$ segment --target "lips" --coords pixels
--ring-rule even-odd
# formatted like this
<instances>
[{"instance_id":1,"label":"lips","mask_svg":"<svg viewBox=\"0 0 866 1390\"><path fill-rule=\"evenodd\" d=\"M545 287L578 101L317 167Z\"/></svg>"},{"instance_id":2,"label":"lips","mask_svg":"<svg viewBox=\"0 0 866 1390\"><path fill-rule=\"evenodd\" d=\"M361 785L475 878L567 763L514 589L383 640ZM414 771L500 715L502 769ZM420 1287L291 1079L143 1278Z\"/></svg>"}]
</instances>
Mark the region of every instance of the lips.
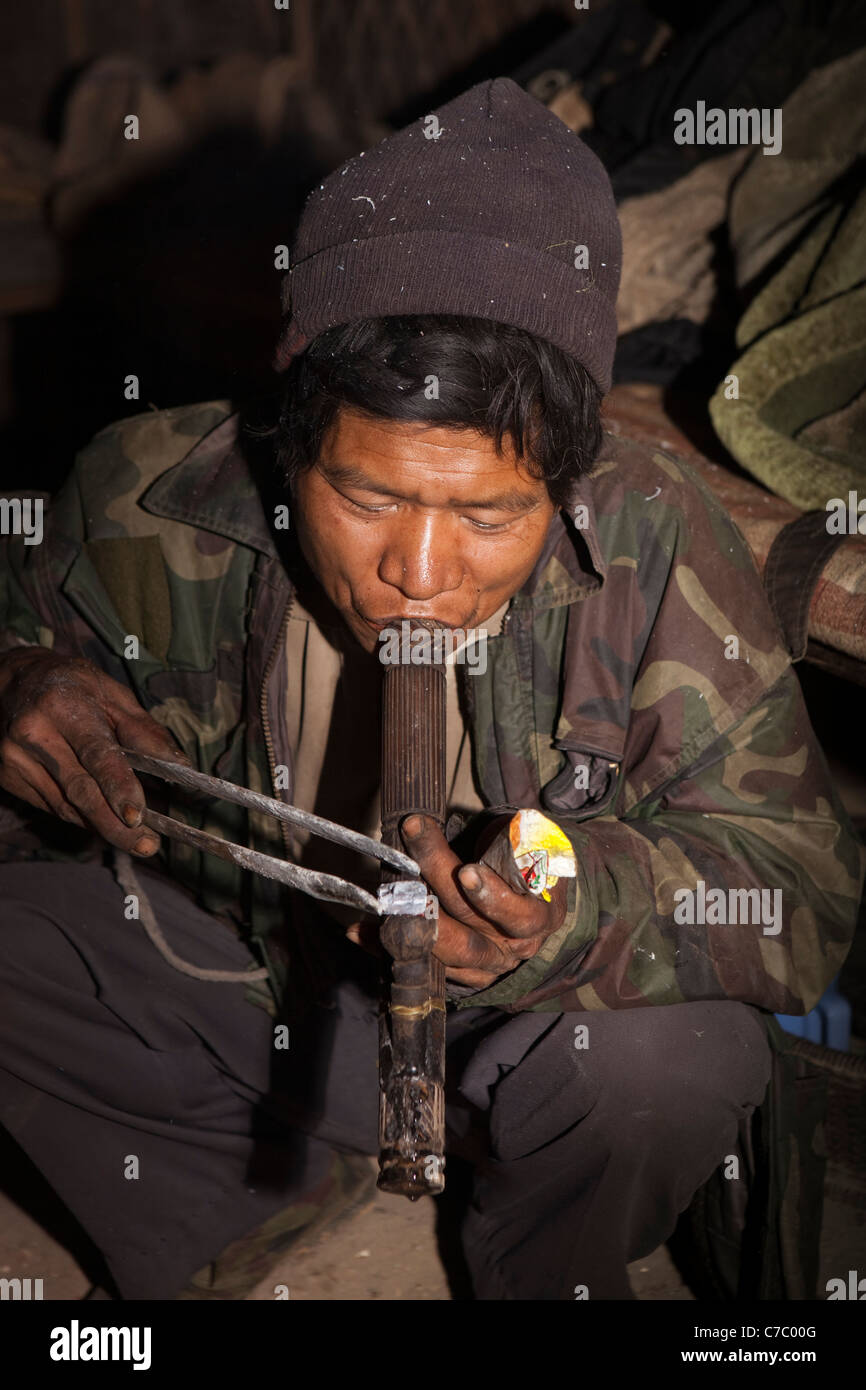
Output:
<instances>
[{"instance_id":1,"label":"lips","mask_svg":"<svg viewBox=\"0 0 866 1390\"><path fill-rule=\"evenodd\" d=\"M380 631L386 627L392 627L399 628L402 622L430 624L436 627L446 628L450 630L457 626L428 616L412 615L391 616L383 620L376 620L364 619L364 621L376 631Z\"/></svg>"}]
</instances>

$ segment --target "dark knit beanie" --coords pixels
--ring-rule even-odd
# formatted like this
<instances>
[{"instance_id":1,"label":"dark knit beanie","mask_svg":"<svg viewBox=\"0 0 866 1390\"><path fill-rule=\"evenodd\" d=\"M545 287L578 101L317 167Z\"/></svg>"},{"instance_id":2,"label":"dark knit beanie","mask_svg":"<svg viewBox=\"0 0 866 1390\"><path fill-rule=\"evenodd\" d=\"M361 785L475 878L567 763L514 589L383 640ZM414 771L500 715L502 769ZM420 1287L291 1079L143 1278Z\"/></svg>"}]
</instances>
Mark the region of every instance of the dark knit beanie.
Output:
<instances>
[{"instance_id":1,"label":"dark knit beanie","mask_svg":"<svg viewBox=\"0 0 866 1390\"><path fill-rule=\"evenodd\" d=\"M488 318L529 331L577 358L604 392L609 389L616 336L615 305L621 266L621 233L610 182L600 161L558 117L507 77L481 83L348 161L307 197L281 292L286 319L273 365L280 371L323 330L365 318L403 314L451 314Z\"/></svg>"}]
</instances>

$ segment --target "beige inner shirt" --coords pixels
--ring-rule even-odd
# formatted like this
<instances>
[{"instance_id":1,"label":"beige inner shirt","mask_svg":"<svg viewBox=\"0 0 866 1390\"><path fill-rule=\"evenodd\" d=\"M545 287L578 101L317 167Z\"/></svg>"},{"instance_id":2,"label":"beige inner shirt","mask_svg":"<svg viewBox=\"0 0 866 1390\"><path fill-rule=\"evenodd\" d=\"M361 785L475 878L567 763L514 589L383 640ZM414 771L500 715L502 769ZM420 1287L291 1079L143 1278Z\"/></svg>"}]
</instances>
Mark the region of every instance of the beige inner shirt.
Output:
<instances>
[{"instance_id":1,"label":"beige inner shirt","mask_svg":"<svg viewBox=\"0 0 866 1390\"><path fill-rule=\"evenodd\" d=\"M380 840L379 718L382 672L378 646L371 655L363 650L331 604L306 596L307 608L296 593L287 627L285 649L288 672L287 722L294 769L294 805ZM446 779L448 812L471 812L484 809L472 776L470 740L458 704L455 652L446 659ZM349 879L375 892L380 867L377 861L300 830L293 832L294 858L302 865ZM327 902L321 906L346 926L359 918L358 909ZM481 626L492 636L499 634L510 599Z\"/></svg>"}]
</instances>

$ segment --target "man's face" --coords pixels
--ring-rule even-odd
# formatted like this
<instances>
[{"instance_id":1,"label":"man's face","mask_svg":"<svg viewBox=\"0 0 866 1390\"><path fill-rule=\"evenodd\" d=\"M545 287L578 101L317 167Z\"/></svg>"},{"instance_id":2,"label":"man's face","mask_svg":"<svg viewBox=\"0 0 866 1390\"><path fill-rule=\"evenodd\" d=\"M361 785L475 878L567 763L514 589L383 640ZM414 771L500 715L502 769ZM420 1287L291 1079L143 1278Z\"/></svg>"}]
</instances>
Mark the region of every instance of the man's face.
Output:
<instances>
[{"instance_id":1,"label":"man's face","mask_svg":"<svg viewBox=\"0 0 866 1390\"><path fill-rule=\"evenodd\" d=\"M523 585L536 563L555 509L543 482L525 472L506 435L501 458L492 439L476 432L371 418L342 407L325 440L317 463L298 478L294 490L293 521L305 560L357 639L367 652L376 650L379 630L407 618L427 618L448 627L477 628Z\"/></svg>"}]
</instances>

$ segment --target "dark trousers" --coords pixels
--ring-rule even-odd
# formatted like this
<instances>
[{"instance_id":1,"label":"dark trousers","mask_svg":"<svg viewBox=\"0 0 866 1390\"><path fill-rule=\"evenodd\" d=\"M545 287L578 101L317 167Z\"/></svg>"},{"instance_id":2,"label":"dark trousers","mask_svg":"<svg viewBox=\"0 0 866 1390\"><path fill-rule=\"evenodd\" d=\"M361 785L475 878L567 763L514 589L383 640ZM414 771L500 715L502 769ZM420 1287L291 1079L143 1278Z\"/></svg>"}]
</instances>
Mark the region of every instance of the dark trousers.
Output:
<instances>
[{"instance_id":1,"label":"dark trousers","mask_svg":"<svg viewBox=\"0 0 866 1390\"><path fill-rule=\"evenodd\" d=\"M335 1149L376 1154L377 1052L375 961L341 938L335 950L340 983L291 1030L288 1051L274 1048L274 1019L245 1000L242 984L202 982L174 970L151 945L139 921L124 917L124 895L111 869L98 864L16 863L0 866L0 1122L35 1163L102 1252L122 1297L168 1299L224 1247L323 1181ZM583 1285L590 1299L632 1298L625 1264L649 1253L668 1237L693 1194L735 1146L739 1122L761 1103L770 1076L770 1054L759 1010L731 1001L604 1012L507 1014L491 1008L448 1012L448 1150L474 1164L473 1193L460 1235L478 1299L574 1299ZM201 910L170 881L136 865L161 927L177 955L202 967L243 970L251 955L226 925Z\"/></svg>"}]
</instances>

